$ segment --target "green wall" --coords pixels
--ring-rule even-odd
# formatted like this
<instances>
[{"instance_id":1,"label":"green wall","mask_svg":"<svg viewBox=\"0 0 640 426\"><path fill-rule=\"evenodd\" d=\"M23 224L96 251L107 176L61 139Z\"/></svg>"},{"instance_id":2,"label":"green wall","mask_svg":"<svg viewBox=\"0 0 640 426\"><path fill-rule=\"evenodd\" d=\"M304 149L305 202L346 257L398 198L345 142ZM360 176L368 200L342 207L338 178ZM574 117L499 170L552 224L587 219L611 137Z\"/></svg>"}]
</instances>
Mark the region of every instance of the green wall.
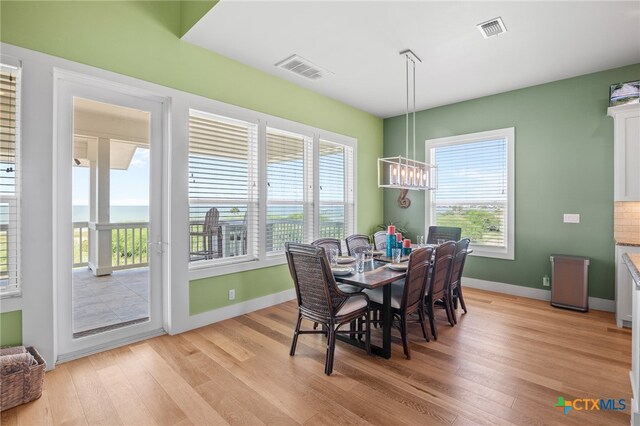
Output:
<instances>
[{"instance_id":1,"label":"green wall","mask_svg":"<svg viewBox=\"0 0 640 426\"><path fill-rule=\"evenodd\" d=\"M218 0L180 0L180 37L187 33L209 10L218 3Z\"/></svg>"},{"instance_id":2,"label":"green wall","mask_svg":"<svg viewBox=\"0 0 640 426\"><path fill-rule=\"evenodd\" d=\"M357 138L358 142L358 200L358 232L368 232L371 226L382 221L382 192L376 188L376 160L382 153L383 123L381 119L293 84L180 40L183 25L180 2L160 1L120 2L99 2L89 1L58 2L4 1L0 2L0 41L53 55L232 104ZM267 269L195 281L190 284L191 313L197 313L292 288L286 265ZM234 303L227 300L227 289L234 286L237 295Z\"/></svg>"},{"instance_id":3,"label":"green wall","mask_svg":"<svg viewBox=\"0 0 640 426\"><path fill-rule=\"evenodd\" d=\"M22 345L22 311L13 311L0 314L0 347L7 346Z\"/></svg>"},{"instance_id":4,"label":"green wall","mask_svg":"<svg viewBox=\"0 0 640 426\"><path fill-rule=\"evenodd\" d=\"M613 184L613 119L607 116L608 90L611 83L640 79L640 64L624 67L422 111L417 114L416 125L419 158L424 158L424 140L515 126L515 261L470 256L465 268L465 276L486 280L542 289L542 277L551 273L549 255L554 253L588 256L591 260L589 270L589 295L595 297L614 300ZM385 190L384 212L386 221L405 223L413 234L422 233L424 220L424 193L410 193L412 204L408 210L401 210L396 204L397 191ZM404 116L385 119L384 124L385 157L404 152ZM563 213L581 213L581 224L563 224Z\"/></svg>"}]
</instances>

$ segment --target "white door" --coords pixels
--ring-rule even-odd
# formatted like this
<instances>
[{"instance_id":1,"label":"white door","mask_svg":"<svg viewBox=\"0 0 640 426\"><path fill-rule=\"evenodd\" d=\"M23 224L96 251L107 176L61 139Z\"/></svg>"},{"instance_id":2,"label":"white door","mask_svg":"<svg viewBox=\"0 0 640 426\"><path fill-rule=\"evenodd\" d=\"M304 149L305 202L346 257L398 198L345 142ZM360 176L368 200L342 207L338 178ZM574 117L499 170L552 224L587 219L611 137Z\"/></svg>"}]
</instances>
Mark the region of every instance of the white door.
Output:
<instances>
[{"instance_id":1,"label":"white door","mask_svg":"<svg viewBox=\"0 0 640 426\"><path fill-rule=\"evenodd\" d=\"M56 272L55 282L57 318L57 360L69 359L162 332L163 320L163 228L162 169L167 105L165 99L128 87L88 77L57 71L55 82L55 115L56 137L55 178L56 214L54 236Z\"/></svg>"}]
</instances>

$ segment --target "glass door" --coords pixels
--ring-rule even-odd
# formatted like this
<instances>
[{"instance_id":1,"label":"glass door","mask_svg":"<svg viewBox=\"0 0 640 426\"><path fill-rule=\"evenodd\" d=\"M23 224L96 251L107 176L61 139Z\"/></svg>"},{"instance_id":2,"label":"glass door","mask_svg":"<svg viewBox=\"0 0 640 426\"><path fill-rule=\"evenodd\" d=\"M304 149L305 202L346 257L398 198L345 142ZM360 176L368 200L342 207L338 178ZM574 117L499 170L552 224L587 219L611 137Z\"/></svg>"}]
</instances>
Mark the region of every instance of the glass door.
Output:
<instances>
[{"instance_id":1,"label":"glass door","mask_svg":"<svg viewBox=\"0 0 640 426\"><path fill-rule=\"evenodd\" d=\"M59 136L66 146L61 146L58 168L65 168L61 181L69 183L66 200L59 200L58 212L63 228L57 230L62 237L66 231L71 242L70 251L58 254L67 267L58 277L59 359L76 356L161 330L162 326L162 187L162 102L131 95L120 90L63 80L58 93Z\"/></svg>"}]
</instances>

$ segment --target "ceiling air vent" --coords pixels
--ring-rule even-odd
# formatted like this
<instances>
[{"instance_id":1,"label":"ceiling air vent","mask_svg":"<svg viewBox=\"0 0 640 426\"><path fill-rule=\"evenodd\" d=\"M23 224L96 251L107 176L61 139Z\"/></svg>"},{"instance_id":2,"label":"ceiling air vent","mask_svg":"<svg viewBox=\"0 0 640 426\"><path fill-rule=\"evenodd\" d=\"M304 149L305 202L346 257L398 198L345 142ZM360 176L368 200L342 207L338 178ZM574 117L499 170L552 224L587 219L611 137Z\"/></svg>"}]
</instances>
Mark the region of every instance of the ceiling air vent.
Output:
<instances>
[{"instance_id":1,"label":"ceiling air vent","mask_svg":"<svg viewBox=\"0 0 640 426\"><path fill-rule=\"evenodd\" d=\"M477 26L479 30L485 39L491 37L496 36L500 34L505 33L507 30L501 18L498 17L479 24Z\"/></svg>"},{"instance_id":2,"label":"ceiling air vent","mask_svg":"<svg viewBox=\"0 0 640 426\"><path fill-rule=\"evenodd\" d=\"M276 66L289 71L311 80L317 80L327 76L327 75L332 74L327 70L322 68L295 54L274 65Z\"/></svg>"}]
</instances>

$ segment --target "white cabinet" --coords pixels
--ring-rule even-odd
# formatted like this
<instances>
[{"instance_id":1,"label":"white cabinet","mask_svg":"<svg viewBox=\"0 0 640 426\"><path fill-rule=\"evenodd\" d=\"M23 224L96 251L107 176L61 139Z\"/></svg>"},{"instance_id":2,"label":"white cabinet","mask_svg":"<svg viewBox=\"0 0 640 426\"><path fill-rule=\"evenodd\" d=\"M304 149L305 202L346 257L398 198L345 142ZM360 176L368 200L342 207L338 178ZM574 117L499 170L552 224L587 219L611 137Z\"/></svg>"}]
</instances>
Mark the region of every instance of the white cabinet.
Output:
<instances>
[{"instance_id":1,"label":"white cabinet","mask_svg":"<svg viewBox=\"0 0 640 426\"><path fill-rule=\"evenodd\" d=\"M633 292L633 309L636 314L633 320L632 345L632 370L630 375L632 386L633 395L631 411L631 425L640 425L640 349L640 283L637 283Z\"/></svg>"},{"instance_id":2,"label":"white cabinet","mask_svg":"<svg viewBox=\"0 0 640 426\"><path fill-rule=\"evenodd\" d=\"M634 282L632 293L633 293L633 309L634 313L632 327L632 368L630 375L633 397L630 408L631 416L631 425L640 425L640 367L640 282Z\"/></svg>"},{"instance_id":3,"label":"white cabinet","mask_svg":"<svg viewBox=\"0 0 640 426\"><path fill-rule=\"evenodd\" d=\"M614 201L640 201L640 104L632 104L608 108L608 115L614 118Z\"/></svg>"},{"instance_id":4,"label":"white cabinet","mask_svg":"<svg viewBox=\"0 0 640 426\"><path fill-rule=\"evenodd\" d=\"M630 273L625 262L623 261L622 256L625 253L640 253L640 247L616 245L616 265L615 269L616 275L615 279L616 283L616 322L618 327L631 326L633 309L632 304L632 299L633 291L635 286Z\"/></svg>"}]
</instances>

